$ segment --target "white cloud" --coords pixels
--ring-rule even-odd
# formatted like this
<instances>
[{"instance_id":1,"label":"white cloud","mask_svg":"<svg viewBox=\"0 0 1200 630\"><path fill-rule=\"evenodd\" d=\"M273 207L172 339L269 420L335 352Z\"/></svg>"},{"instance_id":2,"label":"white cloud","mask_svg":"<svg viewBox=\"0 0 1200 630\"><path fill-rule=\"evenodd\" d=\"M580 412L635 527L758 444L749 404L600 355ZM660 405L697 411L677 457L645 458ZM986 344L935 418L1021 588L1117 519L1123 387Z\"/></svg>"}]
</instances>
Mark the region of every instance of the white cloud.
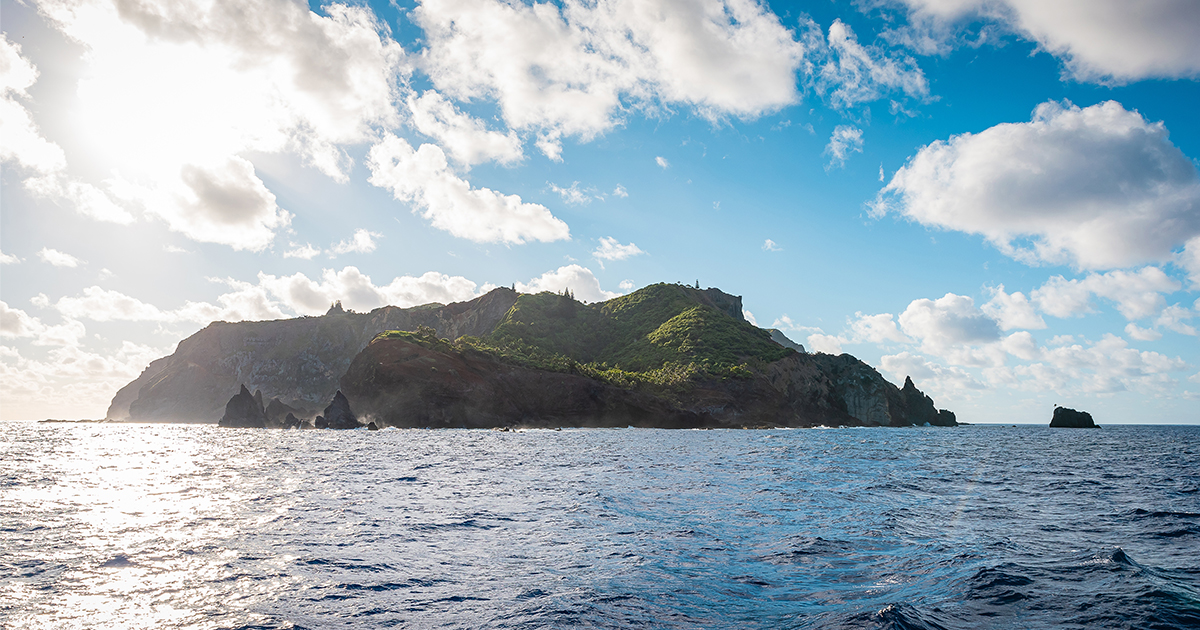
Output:
<instances>
[{"instance_id":1,"label":"white cloud","mask_svg":"<svg viewBox=\"0 0 1200 630\"><path fill-rule=\"evenodd\" d=\"M350 253L369 253L375 250L377 246L375 239L383 236L382 234L370 231L361 228L356 230L351 238L343 240L333 245L330 250L332 255L335 254L339 255Z\"/></svg>"},{"instance_id":2,"label":"white cloud","mask_svg":"<svg viewBox=\"0 0 1200 630\"><path fill-rule=\"evenodd\" d=\"M41 260L56 267L75 268L85 262L69 254L48 248L42 248L37 254Z\"/></svg>"},{"instance_id":3,"label":"white cloud","mask_svg":"<svg viewBox=\"0 0 1200 630\"><path fill-rule=\"evenodd\" d=\"M955 344L977 344L995 341L1000 338L1000 328L997 322L975 306L972 297L949 293L936 300L922 299L914 300L898 318L901 327L906 334L921 341L923 345L932 348L940 348Z\"/></svg>"},{"instance_id":4,"label":"white cloud","mask_svg":"<svg viewBox=\"0 0 1200 630\"><path fill-rule=\"evenodd\" d=\"M755 316L749 310L743 309L743 316L751 325L758 326ZM622 284L621 288L625 290L629 290ZM629 288L632 288L632 282L631 285Z\"/></svg>"},{"instance_id":5,"label":"white cloud","mask_svg":"<svg viewBox=\"0 0 1200 630\"><path fill-rule=\"evenodd\" d=\"M1053 316L1063 318L1081 315L1092 311L1091 296L1095 295L1115 302L1119 312L1130 320L1144 319L1159 313L1165 305L1164 293L1171 293L1181 289L1181 284L1167 276L1162 270L1156 267L1146 267L1134 272L1118 270L1100 274L1090 274L1082 280L1077 279L1067 280L1062 276L1055 276L1031 293L1033 300L1041 310Z\"/></svg>"},{"instance_id":6,"label":"white cloud","mask_svg":"<svg viewBox=\"0 0 1200 630\"><path fill-rule=\"evenodd\" d=\"M5 265L10 264L18 264L23 260L15 255L5 254L0 250L0 263Z\"/></svg>"},{"instance_id":7,"label":"white cloud","mask_svg":"<svg viewBox=\"0 0 1200 630\"><path fill-rule=\"evenodd\" d=\"M618 293L610 292L602 289L598 280L590 270L576 264L570 264L553 271L549 271L527 283L516 282L516 288L519 292L528 293L536 293L546 291L557 293L569 288L577 300L585 302L596 302L608 300L621 295Z\"/></svg>"},{"instance_id":8,"label":"white cloud","mask_svg":"<svg viewBox=\"0 0 1200 630\"><path fill-rule=\"evenodd\" d=\"M621 185L617 184L612 193L613 196L623 198L627 198L628 194L625 188Z\"/></svg>"},{"instance_id":9,"label":"white cloud","mask_svg":"<svg viewBox=\"0 0 1200 630\"><path fill-rule=\"evenodd\" d=\"M1196 236L1188 240L1182 252L1177 255L1176 263L1186 271L1188 272L1189 278L1192 288L1196 289L1200 289L1200 236Z\"/></svg>"},{"instance_id":10,"label":"white cloud","mask_svg":"<svg viewBox=\"0 0 1200 630\"><path fill-rule=\"evenodd\" d=\"M307 164L338 181L346 181L351 161L341 146L368 142L380 127L394 127L401 121L395 106L401 80L408 72L404 53L367 8L325 5L321 16L308 10L306 5L282 0L220 0L205 3L158 0L110 4L101 0L46 0L38 8L54 27L87 49L77 93L81 104L76 128L85 132L78 145L91 148L81 160L104 165L106 172L120 173L102 183L124 207L140 207L193 240L226 244L236 249L263 250L291 219L242 155L252 152L299 154ZM63 184L50 181L42 189L76 197L104 195L93 183Z\"/></svg>"},{"instance_id":11,"label":"white cloud","mask_svg":"<svg viewBox=\"0 0 1200 630\"><path fill-rule=\"evenodd\" d=\"M284 305L300 314L313 315L324 314L334 301L340 300L346 308L363 312L386 305L408 307L435 302L446 304L476 298L480 287L475 283L463 277L431 272L418 276L400 276L385 285L375 285L369 277L353 266L347 266L340 271L324 270L321 278L315 281L300 273L280 277L259 273L258 284Z\"/></svg>"},{"instance_id":12,"label":"white cloud","mask_svg":"<svg viewBox=\"0 0 1200 630\"><path fill-rule=\"evenodd\" d=\"M1052 2L1037 0L901 0L913 10L913 21L936 31L968 18L984 18L1013 30L1036 42L1045 50L1064 60L1069 71L1075 78L1086 81L1119 82L1152 78L1182 78L1200 76L1200 6L1190 0L1153 0L1146 2L1129 2L1125 0L1059 0ZM945 35L934 32L925 35L934 38Z\"/></svg>"},{"instance_id":13,"label":"white cloud","mask_svg":"<svg viewBox=\"0 0 1200 630\"><path fill-rule=\"evenodd\" d=\"M524 243L528 240L551 241L570 239L567 224L552 215L543 205L522 202L518 195L504 195L487 188L475 188L449 170L444 153L435 145L423 144L416 152L404 139L388 134L370 149L367 163L371 171L370 183L390 190L398 200L409 202L435 227L446 231L455 236L478 242Z\"/></svg>"},{"instance_id":14,"label":"white cloud","mask_svg":"<svg viewBox=\"0 0 1200 630\"><path fill-rule=\"evenodd\" d=\"M891 313L885 313L873 315L864 315L860 312L855 312L855 320L849 324L853 342L884 343L888 342L909 343L912 341L898 329Z\"/></svg>"},{"instance_id":15,"label":"white cloud","mask_svg":"<svg viewBox=\"0 0 1200 630\"><path fill-rule=\"evenodd\" d=\"M843 340L839 337L828 335L821 333L812 333L807 338L807 345L811 352L838 355L842 353L841 344Z\"/></svg>"},{"instance_id":16,"label":"white cloud","mask_svg":"<svg viewBox=\"0 0 1200 630\"><path fill-rule=\"evenodd\" d=\"M171 244L163 245L163 250L164 252L176 254L191 253L190 251L180 247Z\"/></svg>"},{"instance_id":17,"label":"white cloud","mask_svg":"<svg viewBox=\"0 0 1200 630\"><path fill-rule=\"evenodd\" d=\"M561 196L566 203L574 205L587 205L594 199L602 199L602 196L597 195L595 189L590 189L584 190L579 188L579 182L575 181L566 189L549 182L549 186L552 191Z\"/></svg>"},{"instance_id":18,"label":"white cloud","mask_svg":"<svg viewBox=\"0 0 1200 630\"><path fill-rule=\"evenodd\" d=\"M306 260L310 260L320 254L323 250L313 247L309 242L299 246L295 243L288 243L293 249L284 252L283 258L298 258Z\"/></svg>"},{"instance_id":19,"label":"white cloud","mask_svg":"<svg viewBox=\"0 0 1200 630\"><path fill-rule=\"evenodd\" d=\"M829 28L827 40L829 58L819 70L816 88L822 92L827 92L831 105L836 108L848 108L863 103L876 100L888 92L900 91L911 97L924 98L928 96L928 86L924 75L911 58L905 57L890 58L881 50L876 47L859 44L851 28L836 18Z\"/></svg>"},{"instance_id":20,"label":"white cloud","mask_svg":"<svg viewBox=\"0 0 1200 630\"><path fill-rule=\"evenodd\" d=\"M826 165L826 169L843 167L847 159L854 153L861 153L863 145L862 130L852 125L838 125L834 130L826 147L824 153L830 156L830 162Z\"/></svg>"},{"instance_id":21,"label":"white cloud","mask_svg":"<svg viewBox=\"0 0 1200 630\"><path fill-rule=\"evenodd\" d=\"M655 159L656 164L661 168L665 170L669 168L670 164L665 158L661 156L657 156Z\"/></svg>"},{"instance_id":22,"label":"white cloud","mask_svg":"<svg viewBox=\"0 0 1200 630\"><path fill-rule=\"evenodd\" d=\"M29 315L22 310L9 307L5 302L0 301L0 338L30 338L35 346L76 346L87 332L83 324L69 317L64 317L64 323L52 326L44 324L40 319Z\"/></svg>"},{"instance_id":23,"label":"white cloud","mask_svg":"<svg viewBox=\"0 0 1200 630\"><path fill-rule=\"evenodd\" d=\"M1145 261L1170 260L1174 249L1200 233L1200 175L1192 161L1169 141L1165 127L1111 101L1082 109L1053 102L1039 104L1030 123L1001 124L976 134L964 134L925 146L899 170L877 198L873 213L878 216L891 209L926 225L983 235L1007 255L1028 263L1070 263L1089 269L1125 267Z\"/></svg>"},{"instance_id":24,"label":"white cloud","mask_svg":"<svg viewBox=\"0 0 1200 630\"><path fill-rule=\"evenodd\" d=\"M1028 298L1021 291L1008 294L1004 291L1004 284L989 289L992 295L992 299L981 307L982 311L995 320L1003 331L1015 329L1043 329L1047 327L1046 323L1035 311Z\"/></svg>"},{"instance_id":25,"label":"white cloud","mask_svg":"<svg viewBox=\"0 0 1200 630\"><path fill-rule=\"evenodd\" d=\"M592 252L593 256L601 260L606 260L610 261L627 259L627 258L645 253L633 243L625 245L620 244L615 238L609 237L602 237L599 239L600 245L596 250Z\"/></svg>"},{"instance_id":26,"label":"white cloud","mask_svg":"<svg viewBox=\"0 0 1200 630\"><path fill-rule=\"evenodd\" d=\"M467 166L492 161L507 165L515 164L523 158L522 144L516 133L511 130L506 134L488 129L483 122L459 111L452 102L433 90L428 90L419 97L410 94L407 103L412 115L412 123L418 131L437 140L439 145L458 163Z\"/></svg>"},{"instance_id":27,"label":"white cloud","mask_svg":"<svg viewBox=\"0 0 1200 630\"><path fill-rule=\"evenodd\" d=\"M1162 338L1162 333L1155 330L1142 328L1131 322L1125 326L1125 331L1132 339L1140 341L1155 341Z\"/></svg>"},{"instance_id":28,"label":"white cloud","mask_svg":"<svg viewBox=\"0 0 1200 630\"><path fill-rule=\"evenodd\" d=\"M782 251L782 248L775 242L771 239L766 239L761 247L765 251L770 251L774 252L778 251Z\"/></svg>"},{"instance_id":29,"label":"white cloud","mask_svg":"<svg viewBox=\"0 0 1200 630\"><path fill-rule=\"evenodd\" d=\"M767 7L751 0L703 0L588 3L572 0L562 3L510 3L493 0L428 0L413 10L412 16L425 33L424 67L438 90L459 100L494 98L509 128L539 132L538 146L553 159L560 159L560 136L577 136L586 140L617 125L627 106L655 109L663 105L682 104L711 119L723 116L754 117L797 101L795 74L802 64L803 48Z\"/></svg>"},{"instance_id":30,"label":"white cloud","mask_svg":"<svg viewBox=\"0 0 1200 630\"><path fill-rule=\"evenodd\" d=\"M918 387L925 392L937 395L939 400L944 400L946 395L961 396L964 391L985 389L984 385L977 380L967 371L957 367L940 365L920 355L906 351L893 355L886 355L881 358L881 369L892 376L892 380L902 384L905 377L912 377L915 383L921 383Z\"/></svg>"},{"instance_id":31,"label":"white cloud","mask_svg":"<svg viewBox=\"0 0 1200 630\"><path fill-rule=\"evenodd\" d=\"M1163 327L1178 333L1193 336L1200 335L1196 328L1186 322L1200 316L1200 300L1197 300L1198 304L1197 312L1177 304L1165 307L1155 320L1155 325Z\"/></svg>"},{"instance_id":32,"label":"white cloud","mask_svg":"<svg viewBox=\"0 0 1200 630\"><path fill-rule=\"evenodd\" d=\"M1131 390L1160 394L1175 383L1168 374L1189 368L1187 363L1177 357L1173 358L1156 352L1140 351L1129 347L1125 339L1107 334L1100 341L1086 347L1077 343L1044 350L1044 362L1013 367L1014 374L1023 378L1023 385L1030 389L1064 392L1079 391L1090 393L1112 393Z\"/></svg>"}]
</instances>

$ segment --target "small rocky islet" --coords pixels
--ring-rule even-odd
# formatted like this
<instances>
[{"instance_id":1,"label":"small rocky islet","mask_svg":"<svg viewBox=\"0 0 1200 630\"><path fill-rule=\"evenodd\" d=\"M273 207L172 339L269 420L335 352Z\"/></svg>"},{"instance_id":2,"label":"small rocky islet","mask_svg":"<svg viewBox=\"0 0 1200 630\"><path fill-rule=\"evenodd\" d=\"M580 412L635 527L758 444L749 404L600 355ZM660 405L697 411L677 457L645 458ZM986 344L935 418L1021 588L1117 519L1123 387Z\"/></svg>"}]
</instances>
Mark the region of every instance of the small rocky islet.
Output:
<instances>
[{"instance_id":1,"label":"small rocky islet","mask_svg":"<svg viewBox=\"0 0 1200 630\"><path fill-rule=\"evenodd\" d=\"M956 426L954 413L941 409L908 378L899 388L854 356L809 353L778 330L763 330L745 320L740 296L678 284L657 284L604 302L584 304L568 293L523 294L501 287L469 302L408 308L383 307L364 314L345 310L337 303L323 316L259 322L215 322L181 342L173 355L157 360L115 396L107 417L111 420L213 422L225 427L288 428L432 427L437 428L572 427L751 428L830 426Z\"/></svg>"}]
</instances>

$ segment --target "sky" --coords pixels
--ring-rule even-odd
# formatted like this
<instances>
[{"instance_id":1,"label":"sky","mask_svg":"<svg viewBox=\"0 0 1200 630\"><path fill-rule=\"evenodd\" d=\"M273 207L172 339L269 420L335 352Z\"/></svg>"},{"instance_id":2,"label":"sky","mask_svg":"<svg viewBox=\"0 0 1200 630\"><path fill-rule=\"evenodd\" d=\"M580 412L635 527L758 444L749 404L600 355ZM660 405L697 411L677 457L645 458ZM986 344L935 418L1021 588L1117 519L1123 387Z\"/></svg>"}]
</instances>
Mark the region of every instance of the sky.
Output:
<instances>
[{"instance_id":1,"label":"sky","mask_svg":"<svg viewBox=\"0 0 1200 630\"><path fill-rule=\"evenodd\" d=\"M322 314L335 299L354 310L468 300L501 285L527 292L570 288L578 299L597 302L658 282L697 283L742 296L747 318L817 351L853 353L898 385L907 377L965 422L1045 423L1056 404L1089 410L1099 423L1200 423L1200 4L1190 0L877 0L762 3L751 0L435 0L307 4L278 0L0 0L0 419L100 418L117 389L211 321L263 320Z\"/></svg>"}]
</instances>

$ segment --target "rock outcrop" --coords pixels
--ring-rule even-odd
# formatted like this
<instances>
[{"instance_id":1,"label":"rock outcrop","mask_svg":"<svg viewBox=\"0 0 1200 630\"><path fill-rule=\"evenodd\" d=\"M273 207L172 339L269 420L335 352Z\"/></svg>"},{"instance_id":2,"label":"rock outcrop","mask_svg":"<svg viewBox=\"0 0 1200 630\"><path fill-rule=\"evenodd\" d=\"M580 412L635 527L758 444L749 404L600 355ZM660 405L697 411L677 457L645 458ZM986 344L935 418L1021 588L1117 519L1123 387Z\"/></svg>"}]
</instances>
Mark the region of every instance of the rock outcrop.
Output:
<instances>
[{"instance_id":1,"label":"rock outcrop","mask_svg":"<svg viewBox=\"0 0 1200 630\"><path fill-rule=\"evenodd\" d=\"M233 428L267 428L267 416L261 404L261 396L257 400L248 390L245 385L241 385L239 393L235 395L227 402L224 414L218 422L218 426Z\"/></svg>"},{"instance_id":2,"label":"rock outcrop","mask_svg":"<svg viewBox=\"0 0 1200 630\"><path fill-rule=\"evenodd\" d=\"M265 412L267 419L267 426L273 428L286 428L287 418L290 417L299 418L294 414L299 414L304 415L302 411L298 409L285 404L278 398L274 398L265 406Z\"/></svg>"},{"instance_id":3,"label":"rock outcrop","mask_svg":"<svg viewBox=\"0 0 1200 630\"><path fill-rule=\"evenodd\" d=\"M303 422L292 413L287 413L282 425L282 429L299 429L303 427Z\"/></svg>"},{"instance_id":4,"label":"rock outcrop","mask_svg":"<svg viewBox=\"0 0 1200 630\"><path fill-rule=\"evenodd\" d=\"M797 343L788 338L781 330L772 328L773 329L767 329L770 334L771 340L780 345L786 348L789 348L801 353L806 353L806 351L802 344Z\"/></svg>"},{"instance_id":5,"label":"rock outcrop","mask_svg":"<svg viewBox=\"0 0 1200 630\"><path fill-rule=\"evenodd\" d=\"M277 398L292 408L298 417L312 417L335 393L339 380L356 354L379 333L386 330L416 330L419 325L434 328L439 336L453 339L463 335L481 336L489 333L515 303L517 292L502 287L471 301L446 305L434 304L409 308L383 307L364 314L333 308L325 316L254 322L215 322L180 343L173 355L153 361L139 377L116 393L106 417L111 420L187 422L211 422L220 417L230 392L243 382L262 392L265 398Z\"/></svg>"},{"instance_id":6,"label":"rock outcrop","mask_svg":"<svg viewBox=\"0 0 1200 630\"><path fill-rule=\"evenodd\" d=\"M330 404L325 408L323 416L319 416L323 421L323 425L317 428L324 428L341 430L354 429L362 427L351 407L349 402L341 390L338 390Z\"/></svg>"},{"instance_id":7,"label":"rock outcrop","mask_svg":"<svg viewBox=\"0 0 1200 630\"><path fill-rule=\"evenodd\" d=\"M1057 428L1098 428L1093 419L1090 413L1069 408L1061 407L1056 406L1049 426Z\"/></svg>"}]
</instances>

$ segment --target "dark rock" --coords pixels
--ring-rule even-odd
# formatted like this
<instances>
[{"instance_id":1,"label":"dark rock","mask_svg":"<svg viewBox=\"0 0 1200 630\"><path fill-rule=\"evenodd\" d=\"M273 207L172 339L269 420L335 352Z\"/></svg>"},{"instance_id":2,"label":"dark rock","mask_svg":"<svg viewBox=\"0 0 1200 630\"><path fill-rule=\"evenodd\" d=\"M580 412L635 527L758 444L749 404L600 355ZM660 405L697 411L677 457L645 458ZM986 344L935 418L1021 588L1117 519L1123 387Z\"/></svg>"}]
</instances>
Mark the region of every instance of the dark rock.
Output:
<instances>
[{"instance_id":1,"label":"dark rock","mask_svg":"<svg viewBox=\"0 0 1200 630\"><path fill-rule=\"evenodd\" d=\"M222 427L257 428L266 428L267 419L265 412L260 404L243 384L239 392L228 401L224 415L217 424Z\"/></svg>"},{"instance_id":2,"label":"dark rock","mask_svg":"<svg viewBox=\"0 0 1200 630\"><path fill-rule=\"evenodd\" d=\"M953 426L957 424L955 414L946 410L937 410L931 398L917 389L911 378L907 376L901 392L903 403L907 413L907 423L912 425Z\"/></svg>"},{"instance_id":3,"label":"dark rock","mask_svg":"<svg viewBox=\"0 0 1200 630\"><path fill-rule=\"evenodd\" d=\"M266 408L263 395L260 389L256 389L253 396L255 401L259 407L263 409L265 414L265 408Z\"/></svg>"},{"instance_id":4,"label":"dark rock","mask_svg":"<svg viewBox=\"0 0 1200 630\"><path fill-rule=\"evenodd\" d=\"M767 329L771 336L771 340L780 345L786 348L789 348L801 353L806 353L806 351L802 344L799 344L789 339L780 329Z\"/></svg>"},{"instance_id":5,"label":"dark rock","mask_svg":"<svg viewBox=\"0 0 1200 630\"><path fill-rule=\"evenodd\" d=\"M371 421L367 426L368 431L378 431L379 429L375 422Z\"/></svg>"},{"instance_id":6,"label":"dark rock","mask_svg":"<svg viewBox=\"0 0 1200 630\"><path fill-rule=\"evenodd\" d=\"M319 429L324 429L328 428L328 424L323 415L317 415L314 421L314 428Z\"/></svg>"},{"instance_id":7,"label":"dark rock","mask_svg":"<svg viewBox=\"0 0 1200 630\"><path fill-rule=\"evenodd\" d=\"M340 389L336 393L330 405L325 408L323 416L326 424L326 428L342 430L360 428L362 425L358 420L351 408L349 402Z\"/></svg>"},{"instance_id":8,"label":"dark rock","mask_svg":"<svg viewBox=\"0 0 1200 630\"><path fill-rule=\"evenodd\" d=\"M1055 407L1049 427L1073 428L1098 428L1093 419L1090 413L1073 409L1062 407Z\"/></svg>"},{"instance_id":9,"label":"dark rock","mask_svg":"<svg viewBox=\"0 0 1200 630\"><path fill-rule=\"evenodd\" d=\"M268 427L279 427L286 428L286 416L295 416L296 414L305 415L301 410L290 406L284 403L277 397L271 400L265 408L265 412L267 419Z\"/></svg>"},{"instance_id":10,"label":"dark rock","mask_svg":"<svg viewBox=\"0 0 1200 630\"><path fill-rule=\"evenodd\" d=\"M283 421L282 428L287 429L300 429L303 425L301 420L297 418L294 414L289 412Z\"/></svg>"}]
</instances>

